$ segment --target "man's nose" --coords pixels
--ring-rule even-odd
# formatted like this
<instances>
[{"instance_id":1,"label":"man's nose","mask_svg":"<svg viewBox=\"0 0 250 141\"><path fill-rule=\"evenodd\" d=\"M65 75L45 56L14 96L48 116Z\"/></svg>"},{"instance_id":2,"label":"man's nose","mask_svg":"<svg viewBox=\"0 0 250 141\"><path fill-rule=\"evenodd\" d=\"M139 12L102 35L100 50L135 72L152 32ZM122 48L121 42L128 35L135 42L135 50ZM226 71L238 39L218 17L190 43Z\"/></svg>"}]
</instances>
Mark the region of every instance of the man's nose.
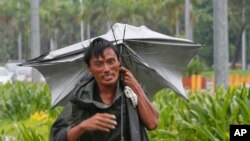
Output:
<instances>
[{"instance_id":1,"label":"man's nose","mask_svg":"<svg viewBox=\"0 0 250 141\"><path fill-rule=\"evenodd\" d=\"M110 66L109 68L108 64L104 64L103 67L103 71L105 72L109 72L110 70Z\"/></svg>"}]
</instances>

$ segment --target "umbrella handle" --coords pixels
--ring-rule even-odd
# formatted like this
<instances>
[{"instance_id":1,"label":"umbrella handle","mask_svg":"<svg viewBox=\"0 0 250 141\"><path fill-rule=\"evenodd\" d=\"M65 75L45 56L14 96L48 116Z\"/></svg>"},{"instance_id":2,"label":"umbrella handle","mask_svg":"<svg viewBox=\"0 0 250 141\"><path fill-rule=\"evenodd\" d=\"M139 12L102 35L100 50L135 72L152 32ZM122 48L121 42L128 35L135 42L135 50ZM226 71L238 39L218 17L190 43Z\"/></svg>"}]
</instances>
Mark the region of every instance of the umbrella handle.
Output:
<instances>
[{"instance_id":1,"label":"umbrella handle","mask_svg":"<svg viewBox=\"0 0 250 141\"><path fill-rule=\"evenodd\" d=\"M121 114L120 112L121 120L121 141L124 141L124 130L123 132L124 126L124 119L123 112L125 112L124 109L124 96L122 93L121 98ZM124 81L123 77L123 73L120 72L119 74L120 86L122 90L123 93L124 91L124 86L125 88L124 84L123 79Z\"/></svg>"}]
</instances>

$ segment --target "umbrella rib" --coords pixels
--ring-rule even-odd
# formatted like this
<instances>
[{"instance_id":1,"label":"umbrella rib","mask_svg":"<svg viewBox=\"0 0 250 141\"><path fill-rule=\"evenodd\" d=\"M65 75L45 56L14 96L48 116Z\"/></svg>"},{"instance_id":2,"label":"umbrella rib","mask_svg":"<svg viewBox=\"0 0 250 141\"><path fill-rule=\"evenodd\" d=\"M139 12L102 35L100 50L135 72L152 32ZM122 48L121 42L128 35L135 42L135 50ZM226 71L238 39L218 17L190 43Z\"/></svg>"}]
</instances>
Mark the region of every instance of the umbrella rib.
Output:
<instances>
[{"instance_id":1,"label":"umbrella rib","mask_svg":"<svg viewBox=\"0 0 250 141\"><path fill-rule=\"evenodd\" d=\"M155 71L153 68L148 65L145 64L147 63L142 62L142 63L138 61L136 61L127 57L123 56L125 58L128 60L129 60L137 64L142 66L147 67L147 68L152 70ZM135 55L133 55L133 56L137 56ZM132 55L131 55L131 56L132 56Z\"/></svg>"},{"instance_id":2,"label":"umbrella rib","mask_svg":"<svg viewBox=\"0 0 250 141\"><path fill-rule=\"evenodd\" d=\"M145 53L143 52L144 53L136 52L138 55L152 55L152 54L164 54L164 53L167 53L166 51L162 51L162 52L150 52L150 53ZM189 50L185 52L183 52L178 54L186 54L186 53L190 53L190 52L196 52L197 50L192 50L190 51ZM127 54L127 55L123 55L123 56L136 56L136 54ZM169 53L169 52L168 52ZM175 53L176 53L176 52Z\"/></svg>"},{"instance_id":3,"label":"umbrella rib","mask_svg":"<svg viewBox=\"0 0 250 141\"><path fill-rule=\"evenodd\" d=\"M164 54L166 52L159 52L145 53L139 53L137 52L138 55L147 55L160 54ZM130 55L122 55L125 56L137 56L134 54ZM183 53L178 53L181 54L185 54L187 52Z\"/></svg>"},{"instance_id":4,"label":"umbrella rib","mask_svg":"<svg viewBox=\"0 0 250 141\"><path fill-rule=\"evenodd\" d=\"M155 69L151 68L150 66L144 65L144 64L137 61L134 61L133 59L129 58L126 57L126 59L127 59L137 64L143 66L151 70L152 71L154 72L157 73L157 71ZM178 91L178 89L173 85L170 83L167 82L169 86L169 87L173 88L174 91L177 92L179 95L183 96L185 99L188 99L186 98L187 97L182 95L181 93ZM124 57L125 58L125 57ZM126 62L125 63L126 63Z\"/></svg>"}]
</instances>

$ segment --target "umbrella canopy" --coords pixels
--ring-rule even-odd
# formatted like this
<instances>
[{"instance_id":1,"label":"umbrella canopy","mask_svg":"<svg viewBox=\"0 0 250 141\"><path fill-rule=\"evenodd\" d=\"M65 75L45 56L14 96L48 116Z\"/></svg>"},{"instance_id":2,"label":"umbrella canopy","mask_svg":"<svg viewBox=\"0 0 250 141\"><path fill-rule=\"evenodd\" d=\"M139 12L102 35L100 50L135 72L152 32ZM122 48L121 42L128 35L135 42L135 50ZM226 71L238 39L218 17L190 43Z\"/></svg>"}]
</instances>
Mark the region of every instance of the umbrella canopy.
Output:
<instances>
[{"instance_id":1,"label":"umbrella canopy","mask_svg":"<svg viewBox=\"0 0 250 141\"><path fill-rule=\"evenodd\" d=\"M136 27L125 24L115 23L112 29L105 34L98 37L111 41L122 50L122 65L130 69L136 78L145 90L149 99L151 99L155 93L163 88L170 88L180 95L187 99L187 96L182 83L182 75L185 68L188 63L201 47L201 44L196 44L189 40L168 36L151 30L144 26ZM59 105L64 105L68 100L77 83L87 83L92 77L85 68L83 61L84 49L88 47L90 43L94 38L60 49L53 51L46 55L44 55L26 62L22 65L34 67L43 74L52 92L52 107Z\"/></svg>"}]
</instances>

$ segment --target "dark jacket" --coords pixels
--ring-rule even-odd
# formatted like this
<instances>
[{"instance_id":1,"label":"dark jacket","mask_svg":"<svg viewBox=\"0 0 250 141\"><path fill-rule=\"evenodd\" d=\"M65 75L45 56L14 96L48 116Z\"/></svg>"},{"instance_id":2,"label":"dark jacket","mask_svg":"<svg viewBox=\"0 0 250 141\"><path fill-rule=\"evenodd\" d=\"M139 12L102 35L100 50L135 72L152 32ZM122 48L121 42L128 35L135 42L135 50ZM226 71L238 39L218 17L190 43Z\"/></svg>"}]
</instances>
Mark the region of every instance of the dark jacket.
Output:
<instances>
[{"instance_id":1,"label":"dark jacket","mask_svg":"<svg viewBox=\"0 0 250 141\"><path fill-rule=\"evenodd\" d=\"M132 105L131 101L123 95L124 100L122 100L123 88L119 85L117 88L116 95L114 99L113 104L109 106L97 100L96 99L94 94L96 94L95 89L95 81L93 80L88 83L83 85L79 83L74 90L70 102L65 106L64 110L57 119L54 123L51 128L51 134L50 141L67 141L67 130L84 120L88 118L96 113L100 113L105 112L110 113L116 115L117 122L118 124L116 128L112 131L108 133L98 132L89 132L80 137L79 141L121 141L121 136L121 107L123 107L124 114L123 112L124 119L123 128L125 139L125 141L147 141L149 140L146 133L145 129L139 118L137 111ZM121 106L122 101L125 103Z\"/></svg>"}]
</instances>

